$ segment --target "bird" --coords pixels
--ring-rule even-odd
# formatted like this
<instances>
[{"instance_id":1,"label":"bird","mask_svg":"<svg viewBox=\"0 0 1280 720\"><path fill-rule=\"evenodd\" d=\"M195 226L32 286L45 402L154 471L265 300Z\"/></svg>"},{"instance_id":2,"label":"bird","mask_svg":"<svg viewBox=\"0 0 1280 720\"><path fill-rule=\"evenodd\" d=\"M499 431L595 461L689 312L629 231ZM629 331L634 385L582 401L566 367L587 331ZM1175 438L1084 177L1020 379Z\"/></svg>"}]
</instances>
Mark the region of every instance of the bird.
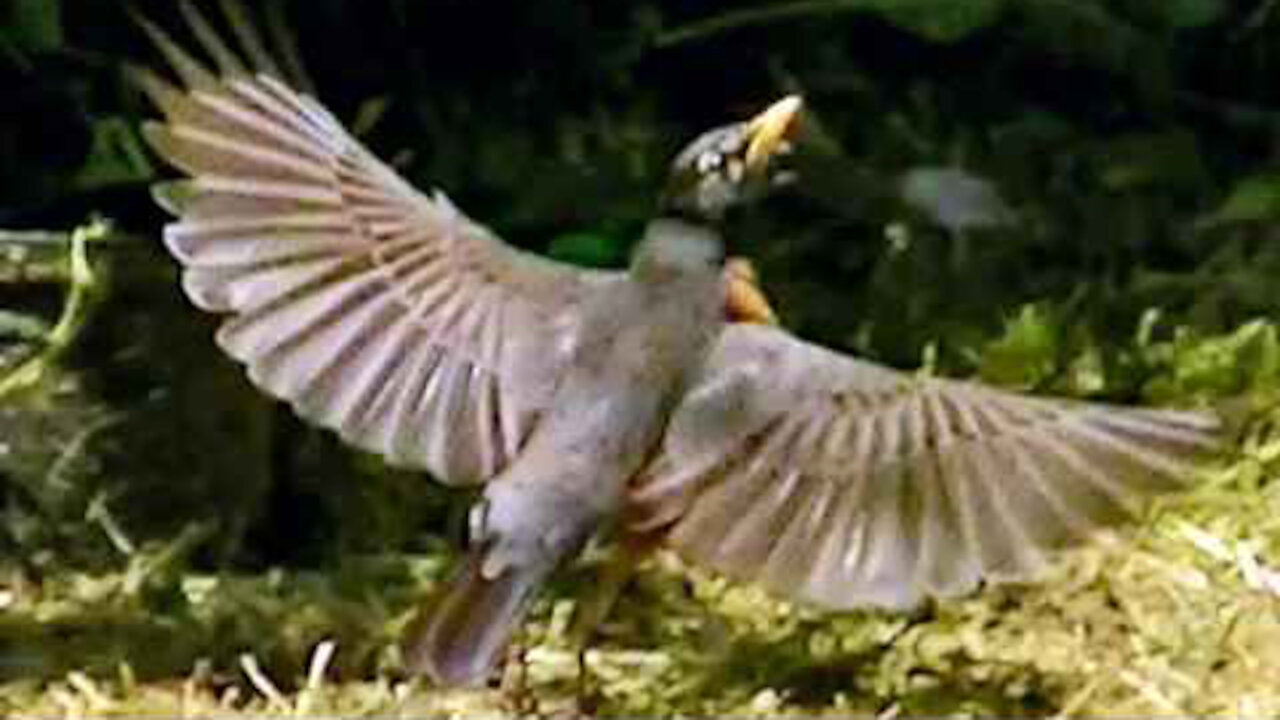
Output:
<instances>
[{"instance_id":1,"label":"bird","mask_svg":"<svg viewBox=\"0 0 1280 720\"><path fill-rule=\"evenodd\" d=\"M785 96L758 114L699 135L675 156L657 208L624 270L580 269L517 249L455 206L442 191L418 191L362 144L312 95L291 85L268 63L252 35L237 31L233 50L189 0L179 5L206 59L200 60L145 17L137 20L170 66L170 74L134 65L130 74L160 111L142 130L152 149L186 177L156 184L153 196L177 218L163 228L163 242L180 266L183 291L196 307L223 317L215 339L262 391L290 405L299 416L396 465L421 470L447 486L480 486L480 497L469 511L467 552L404 647L407 665L444 686L475 686L490 677L548 575L573 558L608 524L630 538L652 538L688 562L820 609L907 608L971 592L981 583L1031 578L1057 550L1127 518L1144 495L1187 487L1197 460L1220 445L1220 421L1209 412L1124 406L1028 395L966 381L899 371L805 341L778 325L749 272L727 259L726 215L800 179L788 163L806 109L800 96Z\"/></svg>"}]
</instances>

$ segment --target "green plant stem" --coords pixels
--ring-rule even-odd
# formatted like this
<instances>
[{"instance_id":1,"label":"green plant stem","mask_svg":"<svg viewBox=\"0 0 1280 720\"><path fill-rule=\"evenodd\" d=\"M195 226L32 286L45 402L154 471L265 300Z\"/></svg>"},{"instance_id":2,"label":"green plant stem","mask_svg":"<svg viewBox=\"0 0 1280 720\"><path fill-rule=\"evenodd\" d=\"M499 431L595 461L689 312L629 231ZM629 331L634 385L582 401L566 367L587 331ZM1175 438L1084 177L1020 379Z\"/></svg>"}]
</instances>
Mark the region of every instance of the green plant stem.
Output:
<instances>
[{"instance_id":1,"label":"green plant stem","mask_svg":"<svg viewBox=\"0 0 1280 720\"><path fill-rule=\"evenodd\" d=\"M107 223L95 221L74 231L71 235L69 260L70 286L59 320L46 337L44 350L19 366L11 373L0 379L0 399L16 392L36 386L49 366L59 361L73 345L104 293L88 260L87 246L90 241L99 241L111 232Z\"/></svg>"}]
</instances>

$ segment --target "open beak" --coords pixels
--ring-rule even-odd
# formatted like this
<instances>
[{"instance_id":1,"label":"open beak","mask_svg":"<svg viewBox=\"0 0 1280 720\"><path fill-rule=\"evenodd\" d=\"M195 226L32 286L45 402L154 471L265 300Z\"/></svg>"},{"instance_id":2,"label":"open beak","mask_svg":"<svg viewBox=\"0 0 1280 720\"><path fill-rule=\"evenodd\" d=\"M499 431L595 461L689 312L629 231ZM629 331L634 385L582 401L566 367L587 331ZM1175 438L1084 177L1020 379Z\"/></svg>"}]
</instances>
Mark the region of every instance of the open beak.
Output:
<instances>
[{"instance_id":1,"label":"open beak","mask_svg":"<svg viewBox=\"0 0 1280 720\"><path fill-rule=\"evenodd\" d=\"M798 123L803 104L802 98L798 95L790 95L774 103L747 123L748 145L745 158L748 172L762 172L773 157L778 153L779 149L788 145L788 139L793 133Z\"/></svg>"}]
</instances>

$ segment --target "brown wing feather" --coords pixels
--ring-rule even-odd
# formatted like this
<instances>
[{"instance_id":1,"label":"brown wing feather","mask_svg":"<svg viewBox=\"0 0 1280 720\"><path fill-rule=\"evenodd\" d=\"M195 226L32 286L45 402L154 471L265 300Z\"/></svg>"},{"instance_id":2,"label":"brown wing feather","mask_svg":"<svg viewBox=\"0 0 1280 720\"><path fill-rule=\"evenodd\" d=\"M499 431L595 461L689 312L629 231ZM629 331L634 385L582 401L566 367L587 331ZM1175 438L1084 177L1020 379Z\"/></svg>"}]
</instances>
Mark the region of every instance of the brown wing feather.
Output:
<instances>
[{"instance_id":1,"label":"brown wing feather","mask_svg":"<svg viewBox=\"0 0 1280 720\"><path fill-rule=\"evenodd\" d=\"M156 151L190 178L156 187L157 199L180 218L165 228L165 244L183 266L183 288L198 307L230 316L217 334L219 345L244 364L255 384L291 404L303 417L335 430L351 442L399 464L426 469L448 483L486 480L509 462L544 409L574 342L579 304L587 293L617 279L614 275L573 269L517 251L457 210L442 194L425 197L372 155L320 104L284 83L237 2L224 2L241 49L252 59L252 68L224 43L189 1L181 9L198 43L218 67L212 71L145 18L139 21L181 81L181 87L144 68L132 74L166 119L145 125L145 136Z\"/></svg>"},{"instance_id":2,"label":"brown wing feather","mask_svg":"<svg viewBox=\"0 0 1280 720\"><path fill-rule=\"evenodd\" d=\"M829 607L912 606L926 596L952 596L973 588L981 578L1008 580L1033 575L1048 553L1127 517L1134 501L1145 494L1183 487L1189 476L1188 460L1216 446L1217 420L1198 413L1127 408L1020 396L967 382L919 379L807 344L775 328L737 325L726 328L700 379L672 419L661 453L632 489L632 527L643 532L666 528L669 543L685 557L736 577L759 580L781 594Z\"/></svg>"}]
</instances>

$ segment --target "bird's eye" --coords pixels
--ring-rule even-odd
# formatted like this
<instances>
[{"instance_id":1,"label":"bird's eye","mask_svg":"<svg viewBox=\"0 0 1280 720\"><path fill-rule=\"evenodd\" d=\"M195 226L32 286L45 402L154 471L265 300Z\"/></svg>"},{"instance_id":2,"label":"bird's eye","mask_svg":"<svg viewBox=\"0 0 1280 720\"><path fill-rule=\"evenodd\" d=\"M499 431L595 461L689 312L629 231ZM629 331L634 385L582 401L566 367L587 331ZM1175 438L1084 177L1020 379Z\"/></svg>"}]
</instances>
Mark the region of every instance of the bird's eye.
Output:
<instances>
[{"instance_id":1,"label":"bird's eye","mask_svg":"<svg viewBox=\"0 0 1280 720\"><path fill-rule=\"evenodd\" d=\"M709 151L699 155L695 164L696 170L701 174L706 174L719 168L723 161L723 157L719 152Z\"/></svg>"}]
</instances>

